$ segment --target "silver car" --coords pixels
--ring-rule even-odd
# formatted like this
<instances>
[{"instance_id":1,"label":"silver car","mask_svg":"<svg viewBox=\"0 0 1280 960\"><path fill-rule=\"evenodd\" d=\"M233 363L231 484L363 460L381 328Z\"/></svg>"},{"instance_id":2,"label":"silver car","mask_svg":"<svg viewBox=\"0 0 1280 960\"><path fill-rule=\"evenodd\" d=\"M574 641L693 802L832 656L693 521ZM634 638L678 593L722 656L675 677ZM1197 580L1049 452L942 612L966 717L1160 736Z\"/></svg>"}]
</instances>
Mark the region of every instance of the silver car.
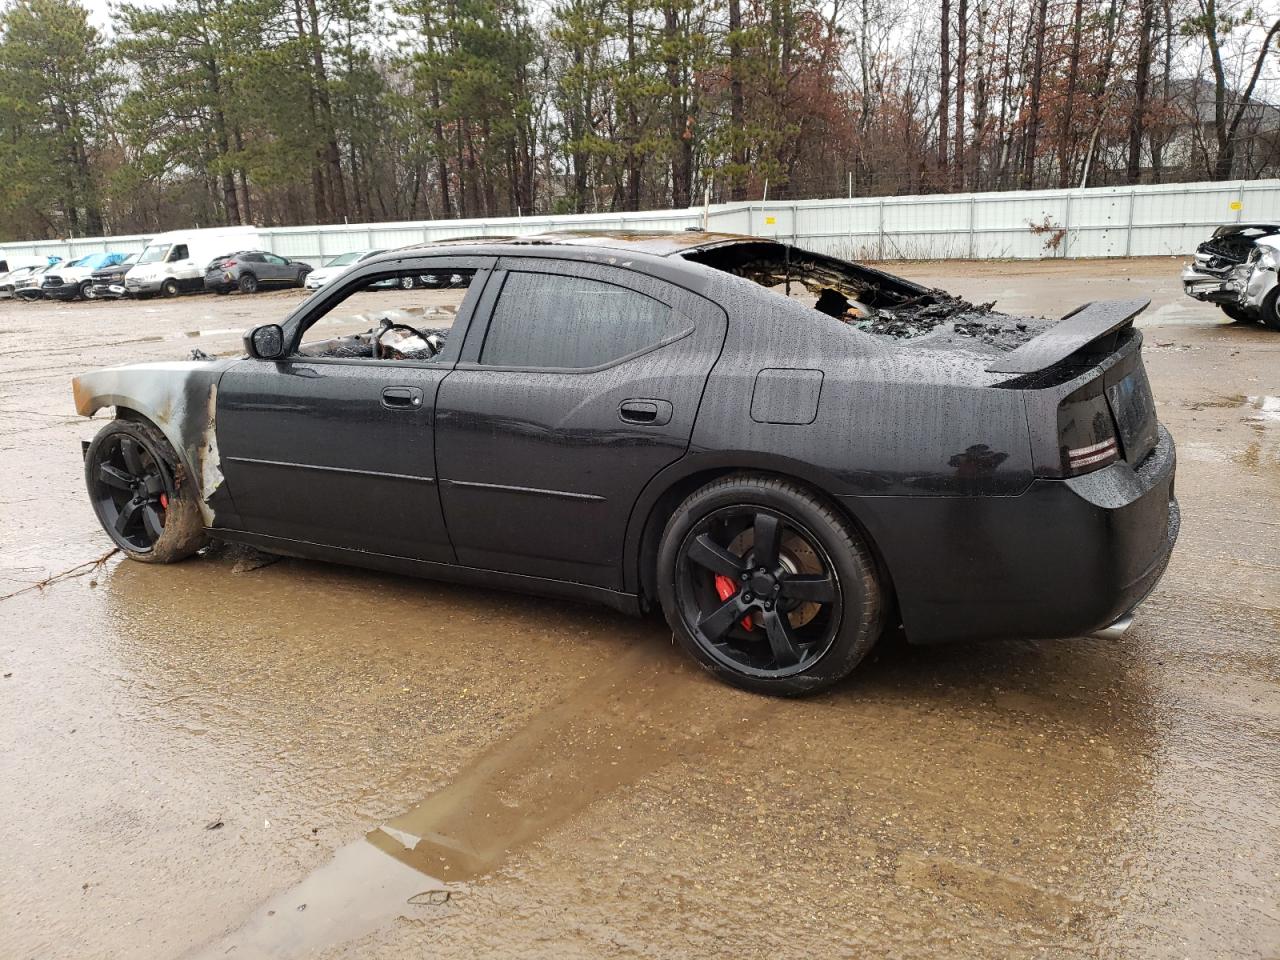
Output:
<instances>
[{"instance_id":1,"label":"silver car","mask_svg":"<svg viewBox=\"0 0 1280 960\"><path fill-rule=\"evenodd\" d=\"M1181 277L1185 292L1193 298L1215 304L1234 320L1245 322L1262 322L1272 329L1280 330L1280 224L1232 224L1217 228L1210 239L1199 245L1193 262L1184 267Z\"/></svg>"}]
</instances>

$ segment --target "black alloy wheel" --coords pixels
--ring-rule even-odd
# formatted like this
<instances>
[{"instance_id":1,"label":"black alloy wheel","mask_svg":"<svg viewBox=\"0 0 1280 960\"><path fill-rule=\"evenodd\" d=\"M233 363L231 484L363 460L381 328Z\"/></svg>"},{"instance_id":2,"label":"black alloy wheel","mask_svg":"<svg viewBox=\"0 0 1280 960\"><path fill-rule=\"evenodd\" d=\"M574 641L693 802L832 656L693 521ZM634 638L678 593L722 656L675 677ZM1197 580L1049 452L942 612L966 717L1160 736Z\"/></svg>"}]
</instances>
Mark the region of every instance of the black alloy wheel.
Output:
<instances>
[{"instance_id":1,"label":"black alloy wheel","mask_svg":"<svg viewBox=\"0 0 1280 960\"><path fill-rule=\"evenodd\" d=\"M116 433L97 447L89 477L94 506L105 529L122 548L139 553L150 552L163 534L169 502L174 492L173 480L165 464L141 439L125 433Z\"/></svg>"},{"instance_id":2,"label":"black alloy wheel","mask_svg":"<svg viewBox=\"0 0 1280 960\"><path fill-rule=\"evenodd\" d=\"M243 293L248 294L255 293L258 289L258 279L252 274L245 273L240 276L237 283L239 290Z\"/></svg>"},{"instance_id":3,"label":"black alloy wheel","mask_svg":"<svg viewBox=\"0 0 1280 960\"><path fill-rule=\"evenodd\" d=\"M172 447L156 426L144 421L118 419L105 424L88 447L85 459L85 476L91 502L101 525L117 546L133 559L148 563L171 563L195 554L207 541L197 493L193 484L184 480Z\"/></svg>"},{"instance_id":4,"label":"black alloy wheel","mask_svg":"<svg viewBox=\"0 0 1280 960\"><path fill-rule=\"evenodd\" d=\"M676 588L681 614L692 627L695 639L709 655L731 669L756 678L780 678L804 672L830 650L839 630L843 608L840 586L831 561L814 535L796 520L754 504L721 508L704 517L685 537L678 560Z\"/></svg>"},{"instance_id":5,"label":"black alloy wheel","mask_svg":"<svg viewBox=\"0 0 1280 960\"><path fill-rule=\"evenodd\" d=\"M677 640L704 668L726 682L760 693L789 696L812 693L835 684L851 672L874 645L883 629L888 599L881 587L878 565L861 532L836 507L815 492L787 478L761 474L729 474L691 493L672 513L659 542L655 569L658 600Z\"/></svg>"}]
</instances>

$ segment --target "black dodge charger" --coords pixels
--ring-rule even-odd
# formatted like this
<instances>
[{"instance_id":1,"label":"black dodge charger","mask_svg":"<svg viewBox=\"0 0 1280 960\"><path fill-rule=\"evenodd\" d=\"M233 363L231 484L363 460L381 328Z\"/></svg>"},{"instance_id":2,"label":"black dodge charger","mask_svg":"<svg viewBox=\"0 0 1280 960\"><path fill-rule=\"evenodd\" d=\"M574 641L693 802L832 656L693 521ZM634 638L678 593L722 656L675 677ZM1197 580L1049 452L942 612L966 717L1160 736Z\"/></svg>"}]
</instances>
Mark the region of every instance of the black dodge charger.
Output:
<instances>
[{"instance_id":1,"label":"black dodge charger","mask_svg":"<svg viewBox=\"0 0 1280 960\"><path fill-rule=\"evenodd\" d=\"M1173 440L1158 422L1133 321L1146 301L1088 303L1058 321L1010 316L854 263L764 239L687 231L674 234L561 234L416 246L369 258L317 292L281 321L245 333L246 357L126 366L84 374L73 383L78 412L116 411L85 451L88 493L107 534L136 561L180 561L214 537L284 554L599 602L636 613L660 606L680 642L709 671L757 692L795 694L821 689L848 675L886 629L900 627L911 642L1118 635L1163 573L1178 531ZM406 275L422 279L418 303L385 288Z\"/></svg>"}]
</instances>

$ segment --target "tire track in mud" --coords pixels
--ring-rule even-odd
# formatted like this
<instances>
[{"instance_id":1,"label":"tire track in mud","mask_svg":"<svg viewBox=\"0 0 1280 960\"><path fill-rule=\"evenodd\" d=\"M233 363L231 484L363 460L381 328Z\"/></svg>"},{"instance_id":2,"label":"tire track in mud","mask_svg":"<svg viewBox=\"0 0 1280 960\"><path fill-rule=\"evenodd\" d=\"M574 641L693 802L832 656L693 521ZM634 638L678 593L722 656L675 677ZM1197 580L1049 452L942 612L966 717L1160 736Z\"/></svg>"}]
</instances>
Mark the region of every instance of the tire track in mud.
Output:
<instances>
[{"instance_id":1,"label":"tire track in mud","mask_svg":"<svg viewBox=\"0 0 1280 960\"><path fill-rule=\"evenodd\" d=\"M687 761L719 743L731 724L756 720L773 705L749 695L724 696L724 690L682 659L677 650L659 651L639 643L621 655L607 671L589 679L513 735L487 749L443 789L335 853L332 859L293 887L263 904L233 932L186 955L191 958L236 957L302 957L364 937L402 916L422 920L421 906L437 906L467 892L468 884L499 867L508 856L536 842L590 807L672 762Z\"/></svg>"}]
</instances>

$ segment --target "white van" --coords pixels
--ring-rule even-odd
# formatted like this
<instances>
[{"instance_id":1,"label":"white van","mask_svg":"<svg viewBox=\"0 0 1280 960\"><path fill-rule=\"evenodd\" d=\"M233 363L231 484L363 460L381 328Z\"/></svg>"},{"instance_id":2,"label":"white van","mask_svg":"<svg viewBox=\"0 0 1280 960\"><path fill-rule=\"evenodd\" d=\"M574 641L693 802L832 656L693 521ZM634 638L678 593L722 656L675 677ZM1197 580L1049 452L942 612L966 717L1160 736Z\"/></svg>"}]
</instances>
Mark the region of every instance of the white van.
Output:
<instances>
[{"instance_id":1,"label":"white van","mask_svg":"<svg viewBox=\"0 0 1280 960\"><path fill-rule=\"evenodd\" d=\"M134 296L160 293L166 296L174 296L185 290L202 290L204 286L204 268L215 257L231 252L260 247L262 242L256 227L246 226L174 231L157 235L151 239L125 277L124 284L128 294Z\"/></svg>"}]
</instances>

